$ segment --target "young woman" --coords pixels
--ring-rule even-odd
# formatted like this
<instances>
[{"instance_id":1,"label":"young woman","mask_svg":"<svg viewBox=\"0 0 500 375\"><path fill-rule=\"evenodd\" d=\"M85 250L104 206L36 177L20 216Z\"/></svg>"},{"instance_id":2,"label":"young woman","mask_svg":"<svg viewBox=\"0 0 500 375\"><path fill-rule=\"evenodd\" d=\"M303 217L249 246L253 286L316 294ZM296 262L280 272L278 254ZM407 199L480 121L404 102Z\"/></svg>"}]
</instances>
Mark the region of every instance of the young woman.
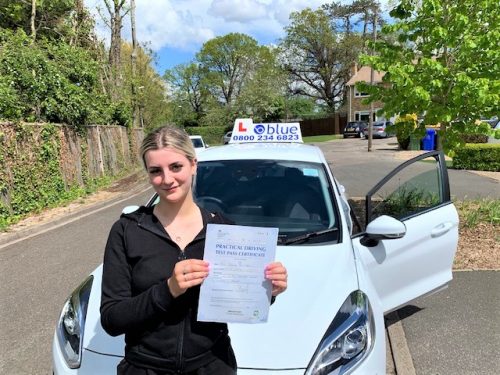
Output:
<instances>
[{"instance_id":1,"label":"young woman","mask_svg":"<svg viewBox=\"0 0 500 375\"><path fill-rule=\"evenodd\" d=\"M153 207L143 207L132 213L123 215L113 226L110 232L105 251L103 270L101 312L102 327L112 336L125 334L125 357L118 366L117 374L159 375L164 374L228 375L236 373L236 362L229 338L227 324L196 321L200 285L209 274L209 264L203 260L206 227L208 223L229 224L228 220L218 214L209 212L197 206L193 199L191 188L197 165L194 149L187 133L181 129L170 125L156 130L145 138L141 147L141 155L152 186L159 196L159 203ZM287 275L285 267L279 261L266 266L265 275L273 283L272 295L276 296L287 288Z\"/></svg>"}]
</instances>

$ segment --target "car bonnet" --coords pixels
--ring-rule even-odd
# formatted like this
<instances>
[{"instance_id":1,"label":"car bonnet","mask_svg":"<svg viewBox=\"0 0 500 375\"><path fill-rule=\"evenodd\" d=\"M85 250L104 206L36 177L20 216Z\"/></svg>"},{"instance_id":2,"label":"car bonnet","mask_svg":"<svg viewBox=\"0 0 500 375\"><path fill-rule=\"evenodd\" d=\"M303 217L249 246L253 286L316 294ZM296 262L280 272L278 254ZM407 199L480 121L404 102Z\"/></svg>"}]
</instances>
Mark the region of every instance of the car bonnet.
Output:
<instances>
[{"instance_id":1,"label":"car bonnet","mask_svg":"<svg viewBox=\"0 0 500 375\"><path fill-rule=\"evenodd\" d=\"M350 246L345 243L333 245L300 246L278 247L275 260L281 261L286 267L288 272L288 289L278 297L271 307L267 323L254 325L230 324L229 331L239 368L274 369L306 368L326 331L340 307L350 293L358 288L355 265Z\"/></svg>"},{"instance_id":2,"label":"car bonnet","mask_svg":"<svg viewBox=\"0 0 500 375\"><path fill-rule=\"evenodd\" d=\"M350 293L358 288L356 272L351 246L347 243L307 246L278 246L275 258L286 266L288 273L288 289L278 297L270 309L268 322L263 324L230 324L229 329L239 368L264 368L268 369L305 368L312 357L320 341L340 307ZM124 336L112 337L105 333L101 325L99 312L102 265L93 272L94 280L90 297L84 336L84 348L104 355L124 356Z\"/></svg>"}]
</instances>

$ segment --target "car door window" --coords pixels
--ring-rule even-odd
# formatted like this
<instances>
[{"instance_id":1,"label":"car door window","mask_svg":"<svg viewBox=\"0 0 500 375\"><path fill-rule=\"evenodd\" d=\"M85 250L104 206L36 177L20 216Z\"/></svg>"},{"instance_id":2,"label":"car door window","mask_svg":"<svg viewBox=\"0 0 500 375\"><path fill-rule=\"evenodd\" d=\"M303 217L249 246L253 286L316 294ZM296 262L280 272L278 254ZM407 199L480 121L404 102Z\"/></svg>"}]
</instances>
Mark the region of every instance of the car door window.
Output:
<instances>
[{"instance_id":1,"label":"car door window","mask_svg":"<svg viewBox=\"0 0 500 375\"><path fill-rule=\"evenodd\" d=\"M387 215L402 220L433 208L449 200L449 190L442 175L447 168L439 168L439 163L445 162L439 157L439 153L435 152L429 154L423 155L421 159L416 162L401 165L367 194L367 222L371 221L377 217L383 215Z\"/></svg>"},{"instance_id":2,"label":"car door window","mask_svg":"<svg viewBox=\"0 0 500 375\"><path fill-rule=\"evenodd\" d=\"M451 271L458 240L458 214L450 198L448 177L443 152L433 151L409 160L394 170L368 193L366 203L368 215L368 222L381 215L390 215L404 222L405 231L402 237L379 240L375 246L367 247L361 236L353 237L353 246L379 296L382 309L386 313L395 309L418 297L442 287L452 279Z\"/></svg>"}]
</instances>

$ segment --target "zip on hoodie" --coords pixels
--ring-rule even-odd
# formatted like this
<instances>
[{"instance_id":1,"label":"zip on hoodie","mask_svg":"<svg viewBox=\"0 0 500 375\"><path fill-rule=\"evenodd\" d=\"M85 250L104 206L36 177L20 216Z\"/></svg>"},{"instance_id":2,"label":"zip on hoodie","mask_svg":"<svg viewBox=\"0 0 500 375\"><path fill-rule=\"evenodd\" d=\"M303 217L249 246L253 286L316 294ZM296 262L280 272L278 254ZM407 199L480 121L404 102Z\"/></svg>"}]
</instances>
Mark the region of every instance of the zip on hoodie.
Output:
<instances>
[{"instance_id":1,"label":"zip on hoodie","mask_svg":"<svg viewBox=\"0 0 500 375\"><path fill-rule=\"evenodd\" d=\"M184 318L183 323L179 328L178 342L177 347L177 357L176 366L180 374L182 372L184 367L183 354L183 348L186 320L190 317L188 316ZM179 249L178 261L186 260L187 258L185 252Z\"/></svg>"}]
</instances>

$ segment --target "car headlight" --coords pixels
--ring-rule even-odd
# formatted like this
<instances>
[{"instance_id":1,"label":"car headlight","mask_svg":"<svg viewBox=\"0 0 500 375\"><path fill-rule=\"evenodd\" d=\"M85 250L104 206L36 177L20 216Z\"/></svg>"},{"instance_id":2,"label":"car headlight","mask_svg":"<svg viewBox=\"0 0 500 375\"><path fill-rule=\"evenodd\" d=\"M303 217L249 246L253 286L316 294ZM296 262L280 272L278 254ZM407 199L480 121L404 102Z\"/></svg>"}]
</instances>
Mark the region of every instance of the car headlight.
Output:
<instances>
[{"instance_id":1,"label":"car headlight","mask_svg":"<svg viewBox=\"0 0 500 375\"><path fill-rule=\"evenodd\" d=\"M84 330L89 298L94 276L89 276L79 287L75 289L65 303L60 316L57 328L57 336L59 345L68 366L73 369L80 367L81 359Z\"/></svg>"},{"instance_id":2,"label":"car headlight","mask_svg":"<svg viewBox=\"0 0 500 375\"><path fill-rule=\"evenodd\" d=\"M307 375L346 374L365 358L372 348L374 339L375 330L372 310L367 297L363 292L357 290L349 295L343 304L330 325L319 345L305 373Z\"/></svg>"}]
</instances>

